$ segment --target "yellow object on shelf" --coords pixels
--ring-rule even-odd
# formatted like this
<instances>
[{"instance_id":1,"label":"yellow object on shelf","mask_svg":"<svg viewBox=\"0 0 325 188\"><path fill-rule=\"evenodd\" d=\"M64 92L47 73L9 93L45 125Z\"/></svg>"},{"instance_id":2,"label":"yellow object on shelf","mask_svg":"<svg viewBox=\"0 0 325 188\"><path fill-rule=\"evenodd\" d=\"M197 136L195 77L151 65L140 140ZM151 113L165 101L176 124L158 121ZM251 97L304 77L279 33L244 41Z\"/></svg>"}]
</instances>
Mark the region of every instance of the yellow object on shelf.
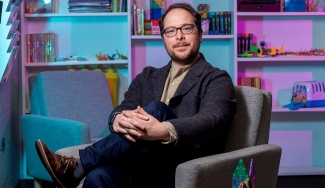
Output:
<instances>
[{"instance_id":1,"label":"yellow object on shelf","mask_svg":"<svg viewBox=\"0 0 325 188\"><path fill-rule=\"evenodd\" d=\"M104 69L104 72L108 82L110 89L112 99L113 107L116 107L117 99L117 86L118 76L117 72L113 69L111 68L106 68L108 69Z\"/></svg>"}]
</instances>

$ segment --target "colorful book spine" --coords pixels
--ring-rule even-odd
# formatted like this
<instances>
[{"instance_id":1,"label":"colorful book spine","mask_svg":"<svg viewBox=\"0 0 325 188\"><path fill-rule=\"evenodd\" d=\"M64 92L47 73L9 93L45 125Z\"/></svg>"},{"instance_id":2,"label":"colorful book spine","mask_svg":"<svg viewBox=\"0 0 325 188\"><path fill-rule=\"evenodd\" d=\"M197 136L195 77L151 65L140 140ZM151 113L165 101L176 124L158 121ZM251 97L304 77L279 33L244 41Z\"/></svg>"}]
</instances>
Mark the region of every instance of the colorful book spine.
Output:
<instances>
[{"instance_id":1,"label":"colorful book spine","mask_svg":"<svg viewBox=\"0 0 325 188\"><path fill-rule=\"evenodd\" d=\"M41 49L40 42L41 44L40 35L42 34L35 34L36 40L36 62L41 62L41 56L40 58L41 54Z\"/></svg>"},{"instance_id":2,"label":"colorful book spine","mask_svg":"<svg viewBox=\"0 0 325 188\"><path fill-rule=\"evenodd\" d=\"M26 37L27 51L27 62L30 63L31 63L31 55L30 51L31 47L31 43L30 34L27 34Z\"/></svg>"},{"instance_id":3,"label":"colorful book spine","mask_svg":"<svg viewBox=\"0 0 325 188\"><path fill-rule=\"evenodd\" d=\"M33 55L33 62L37 62L37 57L36 59L37 55L36 56L37 52L37 47L36 34L34 34L32 35L33 39L33 49L32 47Z\"/></svg>"},{"instance_id":4,"label":"colorful book spine","mask_svg":"<svg viewBox=\"0 0 325 188\"><path fill-rule=\"evenodd\" d=\"M224 16L223 12L219 12L220 24L220 34L224 34Z\"/></svg>"},{"instance_id":5,"label":"colorful book spine","mask_svg":"<svg viewBox=\"0 0 325 188\"><path fill-rule=\"evenodd\" d=\"M248 40L249 44L249 50L251 50L251 46L253 45L253 34L251 33L247 34L249 35L249 42Z\"/></svg>"},{"instance_id":6,"label":"colorful book spine","mask_svg":"<svg viewBox=\"0 0 325 188\"><path fill-rule=\"evenodd\" d=\"M137 9L137 19L138 31L138 35L144 35L144 10L142 9Z\"/></svg>"},{"instance_id":7,"label":"colorful book spine","mask_svg":"<svg viewBox=\"0 0 325 188\"><path fill-rule=\"evenodd\" d=\"M50 62L54 62L55 60L55 34L53 33L49 33L50 39Z\"/></svg>"},{"instance_id":8,"label":"colorful book spine","mask_svg":"<svg viewBox=\"0 0 325 188\"><path fill-rule=\"evenodd\" d=\"M111 0L112 6L112 12L119 12L119 0Z\"/></svg>"},{"instance_id":9,"label":"colorful book spine","mask_svg":"<svg viewBox=\"0 0 325 188\"><path fill-rule=\"evenodd\" d=\"M220 14L218 11L216 14L216 32L217 30L220 35Z\"/></svg>"},{"instance_id":10,"label":"colorful book spine","mask_svg":"<svg viewBox=\"0 0 325 188\"><path fill-rule=\"evenodd\" d=\"M245 39L244 37L245 42L244 40L245 46L245 51L249 51L250 49L250 45L249 40L250 42L249 38L249 34L245 34Z\"/></svg>"},{"instance_id":11,"label":"colorful book spine","mask_svg":"<svg viewBox=\"0 0 325 188\"><path fill-rule=\"evenodd\" d=\"M228 33L226 33L230 35L232 33L231 30L232 26L231 28L231 22L232 24L231 19L231 13L230 10L227 14L227 29Z\"/></svg>"},{"instance_id":12,"label":"colorful book spine","mask_svg":"<svg viewBox=\"0 0 325 188\"><path fill-rule=\"evenodd\" d=\"M228 12L224 12L223 15L224 13L224 22L223 20L224 26L224 30L223 34L228 34Z\"/></svg>"},{"instance_id":13,"label":"colorful book spine","mask_svg":"<svg viewBox=\"0 0 325 188\"><path fill-rule=\"evenodd\" d=\"M133 25L134 29L133 27L134 31L134 35L138 35L138 26L137 21L138 23L137 19L138 20L137 8L136 4L133 4L133 23L134 27Z\"/></svg>"},{"instance_id":14,"label":"colorful book spine","mask_svg":"<svg viewBox=\"0 0 325 188\"><path fill-rule=\"evenodd\" d=\"M243 53L242 44L242 34L238 34L237 37L237 47L238 51L237 52L238 54L242 54Z\"/></svg>"}]
</instances>

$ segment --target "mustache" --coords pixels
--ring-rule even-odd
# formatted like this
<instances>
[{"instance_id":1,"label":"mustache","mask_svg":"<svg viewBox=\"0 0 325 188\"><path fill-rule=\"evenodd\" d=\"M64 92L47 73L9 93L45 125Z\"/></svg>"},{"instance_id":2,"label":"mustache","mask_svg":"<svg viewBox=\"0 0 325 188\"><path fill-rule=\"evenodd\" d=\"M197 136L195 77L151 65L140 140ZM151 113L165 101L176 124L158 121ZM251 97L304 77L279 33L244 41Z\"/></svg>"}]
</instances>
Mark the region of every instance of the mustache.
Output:
<instances>
[{"instance_id":1,"label":"mustache","mask_svg":"<svg viewBox=\"0 0 325 188\"><path fill-rule=\"evenodd\" d=\"M190 44L186 43L178 43L174 45L173 44L173 48L181 46L188 46Z\"/></svg>"}]
</instances>

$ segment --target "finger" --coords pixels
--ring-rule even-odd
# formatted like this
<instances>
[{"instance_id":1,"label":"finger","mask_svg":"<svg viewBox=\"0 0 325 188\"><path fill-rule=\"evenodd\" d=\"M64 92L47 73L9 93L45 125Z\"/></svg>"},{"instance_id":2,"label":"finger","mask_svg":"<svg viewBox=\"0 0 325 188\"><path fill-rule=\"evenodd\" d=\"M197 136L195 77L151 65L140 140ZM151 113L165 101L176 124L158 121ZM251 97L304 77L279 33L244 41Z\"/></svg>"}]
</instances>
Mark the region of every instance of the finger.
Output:
<instances>
[{"instance_id":1,"label":"finger","mask_svg":"<svg viewBox=\"0 0 325 188\"><path fill-rule=\"evenodd\" d=\"M128 132L127 133L126 129L119 127L116 128L117 133L123 134L127 134Z\"/></svg>"},{"instance_id":2,"label":"finger","mask_svg":"<svg viewBox=\"0 0 325 188\"><path fill-rule=\"evenodd\" d=\"M134 117L144 120L148 120L149 118L147 112L146 115L143 115L143 113L144 112L146 112L139 106L133 111L122 111L122 114L127 117L129 118L133 118L134 120ZM140 114L141 110L143 111L142 114L141 112Z\"/></svg>"},{"instance_id":3,"label":"finger","mask_svg":"<svg viewBox=\"0 0 325 188\"><path fill-rule=\"evenodd\" d=\"M128 135L124 135L124 137L132 142L136 142L136 141L132 136Z\"/></svg>"},{"instance_id":4,"label":"finger","mask_svg":"<svg viewBox=\"0 0 325 188\"><path fill-rule=\"evenodd\" d=\"M136 129L134 130L140 129L144 129L144 125L143 125L139 122L135 120L130 118L122 117L119 122L120 126L125 129Z\"/></svg>"},{"instance_id":5,"label":"finger","mask_svg":"<svg viewBox=\"0 0 325 188\"><path fill-rule=\"evenodd\" d=\"M137 137L137 138L141 137L141 133L133 129L126 129L126 130L130 136L131 135L133 137Z\"/></svg>"}]
</instances>

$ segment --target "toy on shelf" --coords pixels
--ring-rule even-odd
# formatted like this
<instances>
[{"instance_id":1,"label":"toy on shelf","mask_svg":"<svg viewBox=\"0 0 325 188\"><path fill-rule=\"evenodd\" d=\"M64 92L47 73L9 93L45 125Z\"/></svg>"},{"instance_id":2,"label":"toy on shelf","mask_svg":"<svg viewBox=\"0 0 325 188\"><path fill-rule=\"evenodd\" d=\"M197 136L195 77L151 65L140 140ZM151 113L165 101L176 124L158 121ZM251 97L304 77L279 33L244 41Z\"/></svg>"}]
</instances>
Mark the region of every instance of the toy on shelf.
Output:
<instances>
[{"instance_id":1,"label":"toy on shelf","mask_svg":"<svg viewBox=\"0 0 325 188\"><path fill-rule=\"evenodd\" d=\"M53 1L51 0L28 0L30 1L26 1L25 6L25 13L53 13L54 0Z\"/></svg>"},{"instance_id":2,"label":"toy on shelf","mask_svg":"<svg viewBox=\"0 0 325 188\"><path fill-rule=\"evenodd\" d=\"M67 56L65 57L59 57L55 58L55 62L76 62L83 61L87 61L87 58L79 56Z\"/></svg>"},{"instance_id":3,"label":"toy on shelf","mask_svg":"<svg viewBox=\"0 0 325 188\"><path fill-rule=\"evenodd\" d=\"M119 60L127 60L127 56L123 55L118 52L118 50L116 50L116 54L114 54L112 55L112 59Z\"/></svg>"},{"instance_id":4,"label":"toy on shelf","mask_svg":"<svg viewBox=\"0 0 325 188\"><path fill-rule=\"evenodd\" d=\"M325 106L325 82L319 81L304 81L302 82L295 82L293 86L291 103L283 106L284 108L288 108L292 110L296 110L300 108L307 107L316 107Z\"/></svg>"},{"instance_id":5,"label":"toy on shelf","mask_svg":"<svg viewBox=\"0 0 325 188\"><path fill-rule=\"evenodd\" d=\"M96 53L95 55L98 61L103 61L110 60L110 56L109 58L108 54L102 54L100 51L97 55Z\"/></svg>"},{"instance_id":6,"label":"toy on shelf","mask_svg":"<svg viewBox=\"0 0 325 188\"><path fill-rule=\"evenodd\" d=\"M309 4L311 5L308 5L308 11L311 12L324 12L325 4L325 0L311 0L313 1Z\"/></svg>"}]
</instances>

